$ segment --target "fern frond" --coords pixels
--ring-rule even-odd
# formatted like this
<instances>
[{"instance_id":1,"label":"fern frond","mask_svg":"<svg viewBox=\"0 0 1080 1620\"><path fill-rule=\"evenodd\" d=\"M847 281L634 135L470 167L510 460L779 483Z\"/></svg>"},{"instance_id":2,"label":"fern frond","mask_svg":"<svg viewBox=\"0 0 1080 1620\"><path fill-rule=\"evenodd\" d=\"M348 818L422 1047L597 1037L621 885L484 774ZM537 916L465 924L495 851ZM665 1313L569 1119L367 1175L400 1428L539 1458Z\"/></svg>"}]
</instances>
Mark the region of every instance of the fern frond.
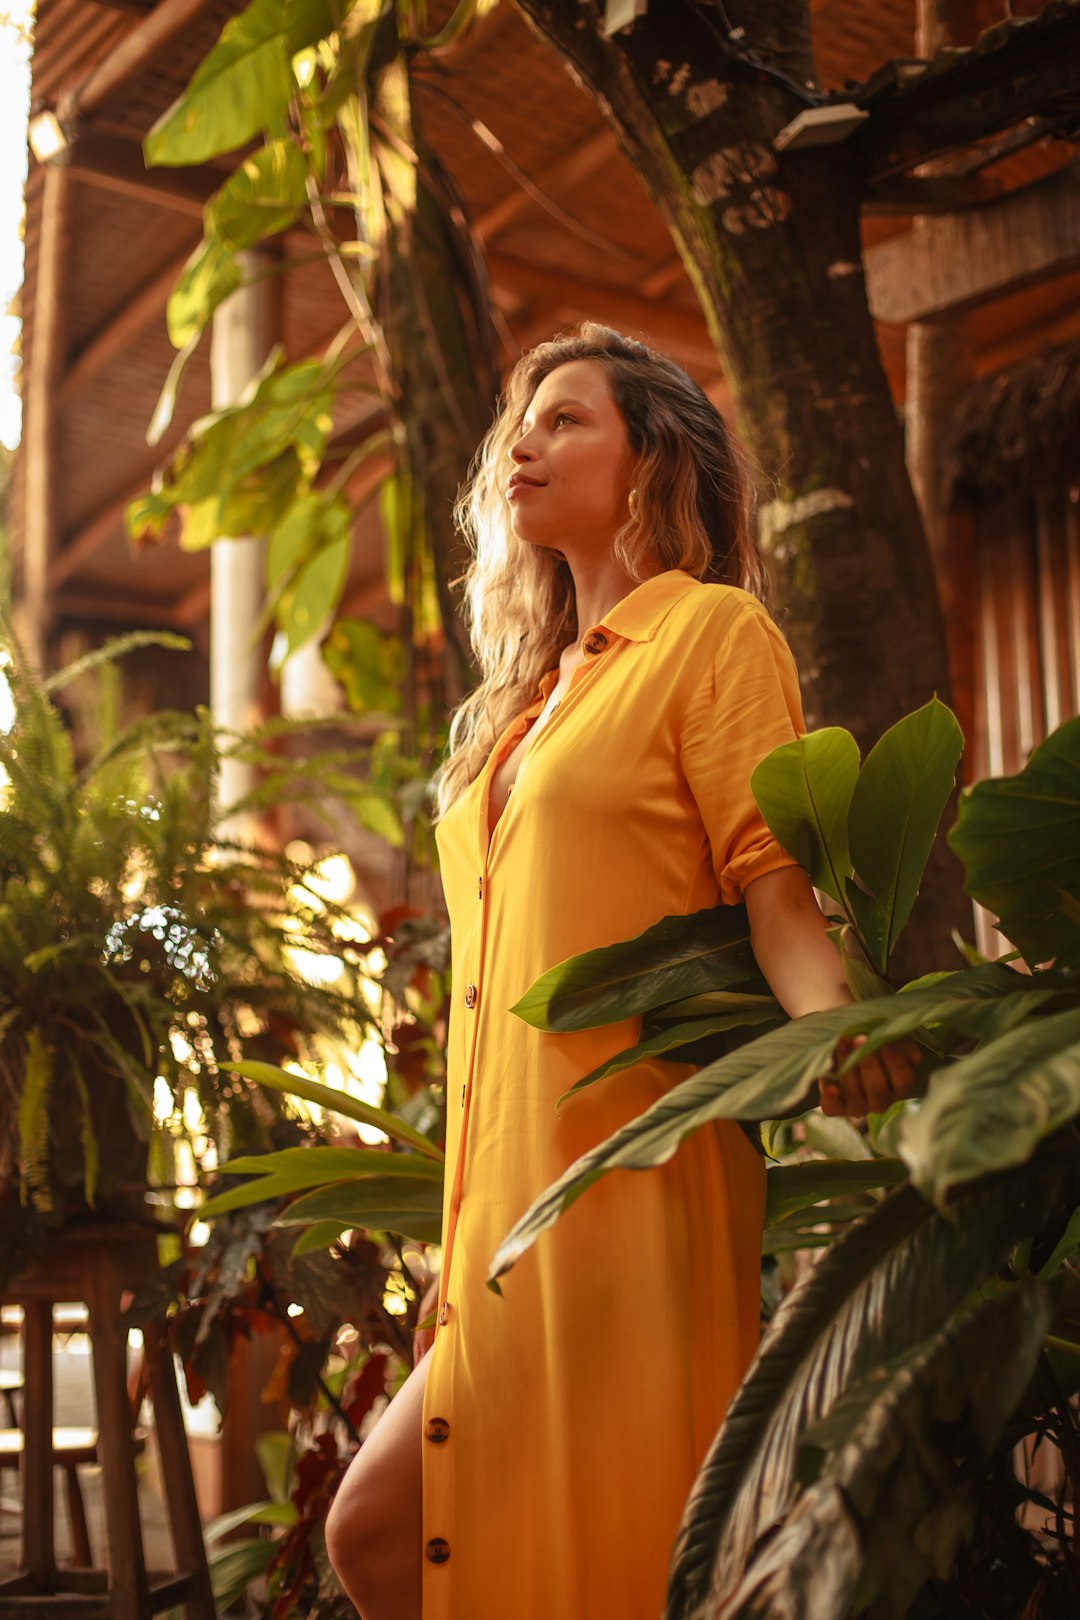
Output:
<instances>
[{"instance_id":1,"label":"fern frond","mask_svg":"<svg viewBox=\"0 0 1080 1620\"><path fill-rule=\"evenodd\" d=\"M48 1175L49 1113L48 1106L54 1071L52 1052L46 1047L40 1031L31 1027L26 1036L23 1090L19 1106L19 1150L23 1183L24 1203L27 1193L42 1213L50 1213L53 1207Z\"/></svg>"},{"instance_id":2,"label":"fern frond","mask_svg":"<svg viewBox=\"0 0 1080 1620\"><path fill-rule=\"evenodd\" d=\"M72 1050L68 1055L72 1075L78 1096L81 1114L80 1121L80 1142L82 1150L84 1171L83 1177L84 1191L88 1207L94 1208L100 1169L100 1158L99 1145L93 1127L88 1087L76 1052Z\"/></svg>"},{"instance_id":3,"label":"fern frond","mask_svg":"<svg viewBox=\"0 0 1080 1620\"><path fill-rule=\"evenodd\" d=\"M45 696L64 689L85 674L105 664L121 659L133 651L146 646L157 646L180 651L190 651L192 643L185 637L166 631L136 631L112 638L102 646L75 660L47 679L40 682L40 690Z\"/></svg>"}]
</instances>

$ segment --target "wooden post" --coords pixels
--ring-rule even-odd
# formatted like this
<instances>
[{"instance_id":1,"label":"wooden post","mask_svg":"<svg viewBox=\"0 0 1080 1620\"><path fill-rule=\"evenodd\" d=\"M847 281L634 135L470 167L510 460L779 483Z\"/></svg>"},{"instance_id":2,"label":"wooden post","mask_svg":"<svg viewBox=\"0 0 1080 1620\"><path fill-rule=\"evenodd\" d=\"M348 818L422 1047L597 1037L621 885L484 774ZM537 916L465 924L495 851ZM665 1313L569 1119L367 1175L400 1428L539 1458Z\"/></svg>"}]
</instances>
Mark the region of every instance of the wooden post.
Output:
<instances>
[{"instance_id":1,"label":"wooden post","mask_svg":"<svg viewBox=\"0 0 1080 1620\"><path fill-rule=\"evenodd\" d=\"M50 564L57 546L57 493L59 482L55 451L57 436L57 407L56 382L62 366L64 345L62 331L65 244L71 177L63 165L47 165L42 190L39 255L36 279L26 393L26 427L24 444L25 492L22 562L22 586L16 618L18 628L29 658L42 668L50 621L48 586Z\"/></svg>"},{"instance_id":2,"label":"wooden post","mask_svg":"<svg viewBox=\"0 0 1080 1620\"><path fill-rule=\"evenodd\" d=\"M52 1306L49 1301L34 1300L24 1302L24 1366L34 1368L34 1377L27 1381L24 1408L23 1563L39 1590L49 1590L55 1576L52 1446L53 1407Z\"/></svg>"},{"instance_id":3,"label":"wooden post","mask_svg":"<svg viewBox=\"0 0 1080 1620\"><path fill-rule=\"evenodd\" d=\"M264 597L264 546L260 536L214 541L211 553L211 706L216 723L229 732L243 732L261 717L264 674L262 638L255 633ZM246 284L220 306L213 319L211 350L211 383L214 409L235 405L262 366L280 333L280 277L266 273L274 263L268 254L247 253L239 256ZM225 761L219 782L219 803L224 810L254 787L253 771L237 761ZM251 822L228 829L241 837L251 832Z\"/></svg>"},{"instance_id":4,"label":"wooden post","mask_svg":"<svg viewBox=\"0 0 1080 1620\"><path fill-rule=\"evenodd\" d=\"M118 1250L100 1249L83 1287L87 1296L97 1411L98 1441L104 1488L109 1504L106 1520L109 1591L115 1614L141 1620L151 1612L138 1502L131 1410L127 1390L127 1328L121 1316L122 1285L116 1262L123 1254Z\"/></svg>"}]
</instances>

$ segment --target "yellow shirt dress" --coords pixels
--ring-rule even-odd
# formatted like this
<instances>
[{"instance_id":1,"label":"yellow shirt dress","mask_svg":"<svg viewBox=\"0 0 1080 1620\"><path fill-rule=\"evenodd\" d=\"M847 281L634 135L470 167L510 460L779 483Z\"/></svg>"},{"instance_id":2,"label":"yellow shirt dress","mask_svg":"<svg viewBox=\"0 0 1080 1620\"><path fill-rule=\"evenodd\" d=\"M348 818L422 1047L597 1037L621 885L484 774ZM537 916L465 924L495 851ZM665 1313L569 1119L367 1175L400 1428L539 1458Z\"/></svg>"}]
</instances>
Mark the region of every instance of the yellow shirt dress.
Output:
<instances>
[{"instance_id":1,"label":"yellow shirt dress","mask_svg":"<svg viewBox=\"0 0 1080 1620\"><path fill-rule=\"evenodd\" d=\"M558 675L545 675L533 704L505 730L480 774L444 816L437 833L452 942L443 1270L436 1332L426 1385L423 1432L423 1620L658 1620L677 1523L698 1468L757 1345L764 1164L737 1124L724 1122L690 1136L665 1167L605 1176L502 1279L502 1298L485 1286L495 1248L540 1191L584 1153L694 1070L655 1060L610 1076L556 1109L556 1101L579 1078L638 1037L637 1020L574 1034L540 1034L507 1010L545 969L577 953L631 937L667 915L739 900L749 880L792 862L761 821L748 784L757 761L804 730L796 669L782 634L748 593L669 570L641 584L580 637L586 661L522 760L512 795L489 840L488 795L492 771L535 721Z\"/></svg>"}]
</instances>

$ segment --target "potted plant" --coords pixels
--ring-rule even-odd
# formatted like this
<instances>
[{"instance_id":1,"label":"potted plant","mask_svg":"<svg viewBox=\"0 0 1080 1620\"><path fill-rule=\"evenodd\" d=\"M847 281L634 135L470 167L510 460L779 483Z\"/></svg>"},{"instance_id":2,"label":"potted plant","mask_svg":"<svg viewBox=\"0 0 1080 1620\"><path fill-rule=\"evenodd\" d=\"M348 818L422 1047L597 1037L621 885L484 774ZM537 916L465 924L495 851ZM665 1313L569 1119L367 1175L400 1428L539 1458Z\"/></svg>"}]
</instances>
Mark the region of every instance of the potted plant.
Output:
<instances>
[{"instance_id":1,"label":"potted plant","mask_svg":"<svg viewBox=\"0 0 1080 1620\"><path fill-rule=\"evenodd\" d=\"M283 803L349 801L367 821L371 790L356 770L358 751L300 757L276 751L284 721L241 738L222 736L208 712L157 711L120 726L116 659L138 645L187 646L176 637L140 635L119 639L43 681L36 677L7 625L0 625L10 703L0 747L0 1273L21 1269L31 1239L65 1223L144 1213L149 1189L176 1182L175 1154L185 1140L199 1167L239 1153L298 1144L312 1135L291 1104L235 1073L240 1054L278 1065L309 1057L321 1041L356 1047L370 1031L353 919L321 894L316 862L293 861L277 850L220 835L224 819L273 809ZM79 758L57 695L87 681L94 685L92 757ZM239 755L259 766L259 786L245 803L218 808L217 787L222 759ZM329 971L312 972L313 958L330 959Z\"/></svg>"}]
</instances>

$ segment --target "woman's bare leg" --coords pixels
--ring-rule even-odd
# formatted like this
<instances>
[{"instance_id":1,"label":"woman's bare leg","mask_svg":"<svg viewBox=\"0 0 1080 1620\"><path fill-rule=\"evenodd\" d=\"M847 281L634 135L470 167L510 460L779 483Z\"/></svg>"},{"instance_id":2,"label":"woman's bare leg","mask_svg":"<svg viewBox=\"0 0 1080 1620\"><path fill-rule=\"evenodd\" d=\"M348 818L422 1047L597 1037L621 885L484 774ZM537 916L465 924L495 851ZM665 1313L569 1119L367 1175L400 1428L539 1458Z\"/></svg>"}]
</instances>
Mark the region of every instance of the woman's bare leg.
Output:
<instances>
[{"instance_id":1,"label":"woman's bare leg","mask_svg":"<svg viewBox=\"0 0 1080 1620\"><path fill-rule=\"evenodd\" d=\"M422 1521L422 1410L429 1355L424 1355L362 1445L340 1485L326 1524L326 1545L331 1564L363 1620L421 1620Z\"/></svg>"}]
</instances>

